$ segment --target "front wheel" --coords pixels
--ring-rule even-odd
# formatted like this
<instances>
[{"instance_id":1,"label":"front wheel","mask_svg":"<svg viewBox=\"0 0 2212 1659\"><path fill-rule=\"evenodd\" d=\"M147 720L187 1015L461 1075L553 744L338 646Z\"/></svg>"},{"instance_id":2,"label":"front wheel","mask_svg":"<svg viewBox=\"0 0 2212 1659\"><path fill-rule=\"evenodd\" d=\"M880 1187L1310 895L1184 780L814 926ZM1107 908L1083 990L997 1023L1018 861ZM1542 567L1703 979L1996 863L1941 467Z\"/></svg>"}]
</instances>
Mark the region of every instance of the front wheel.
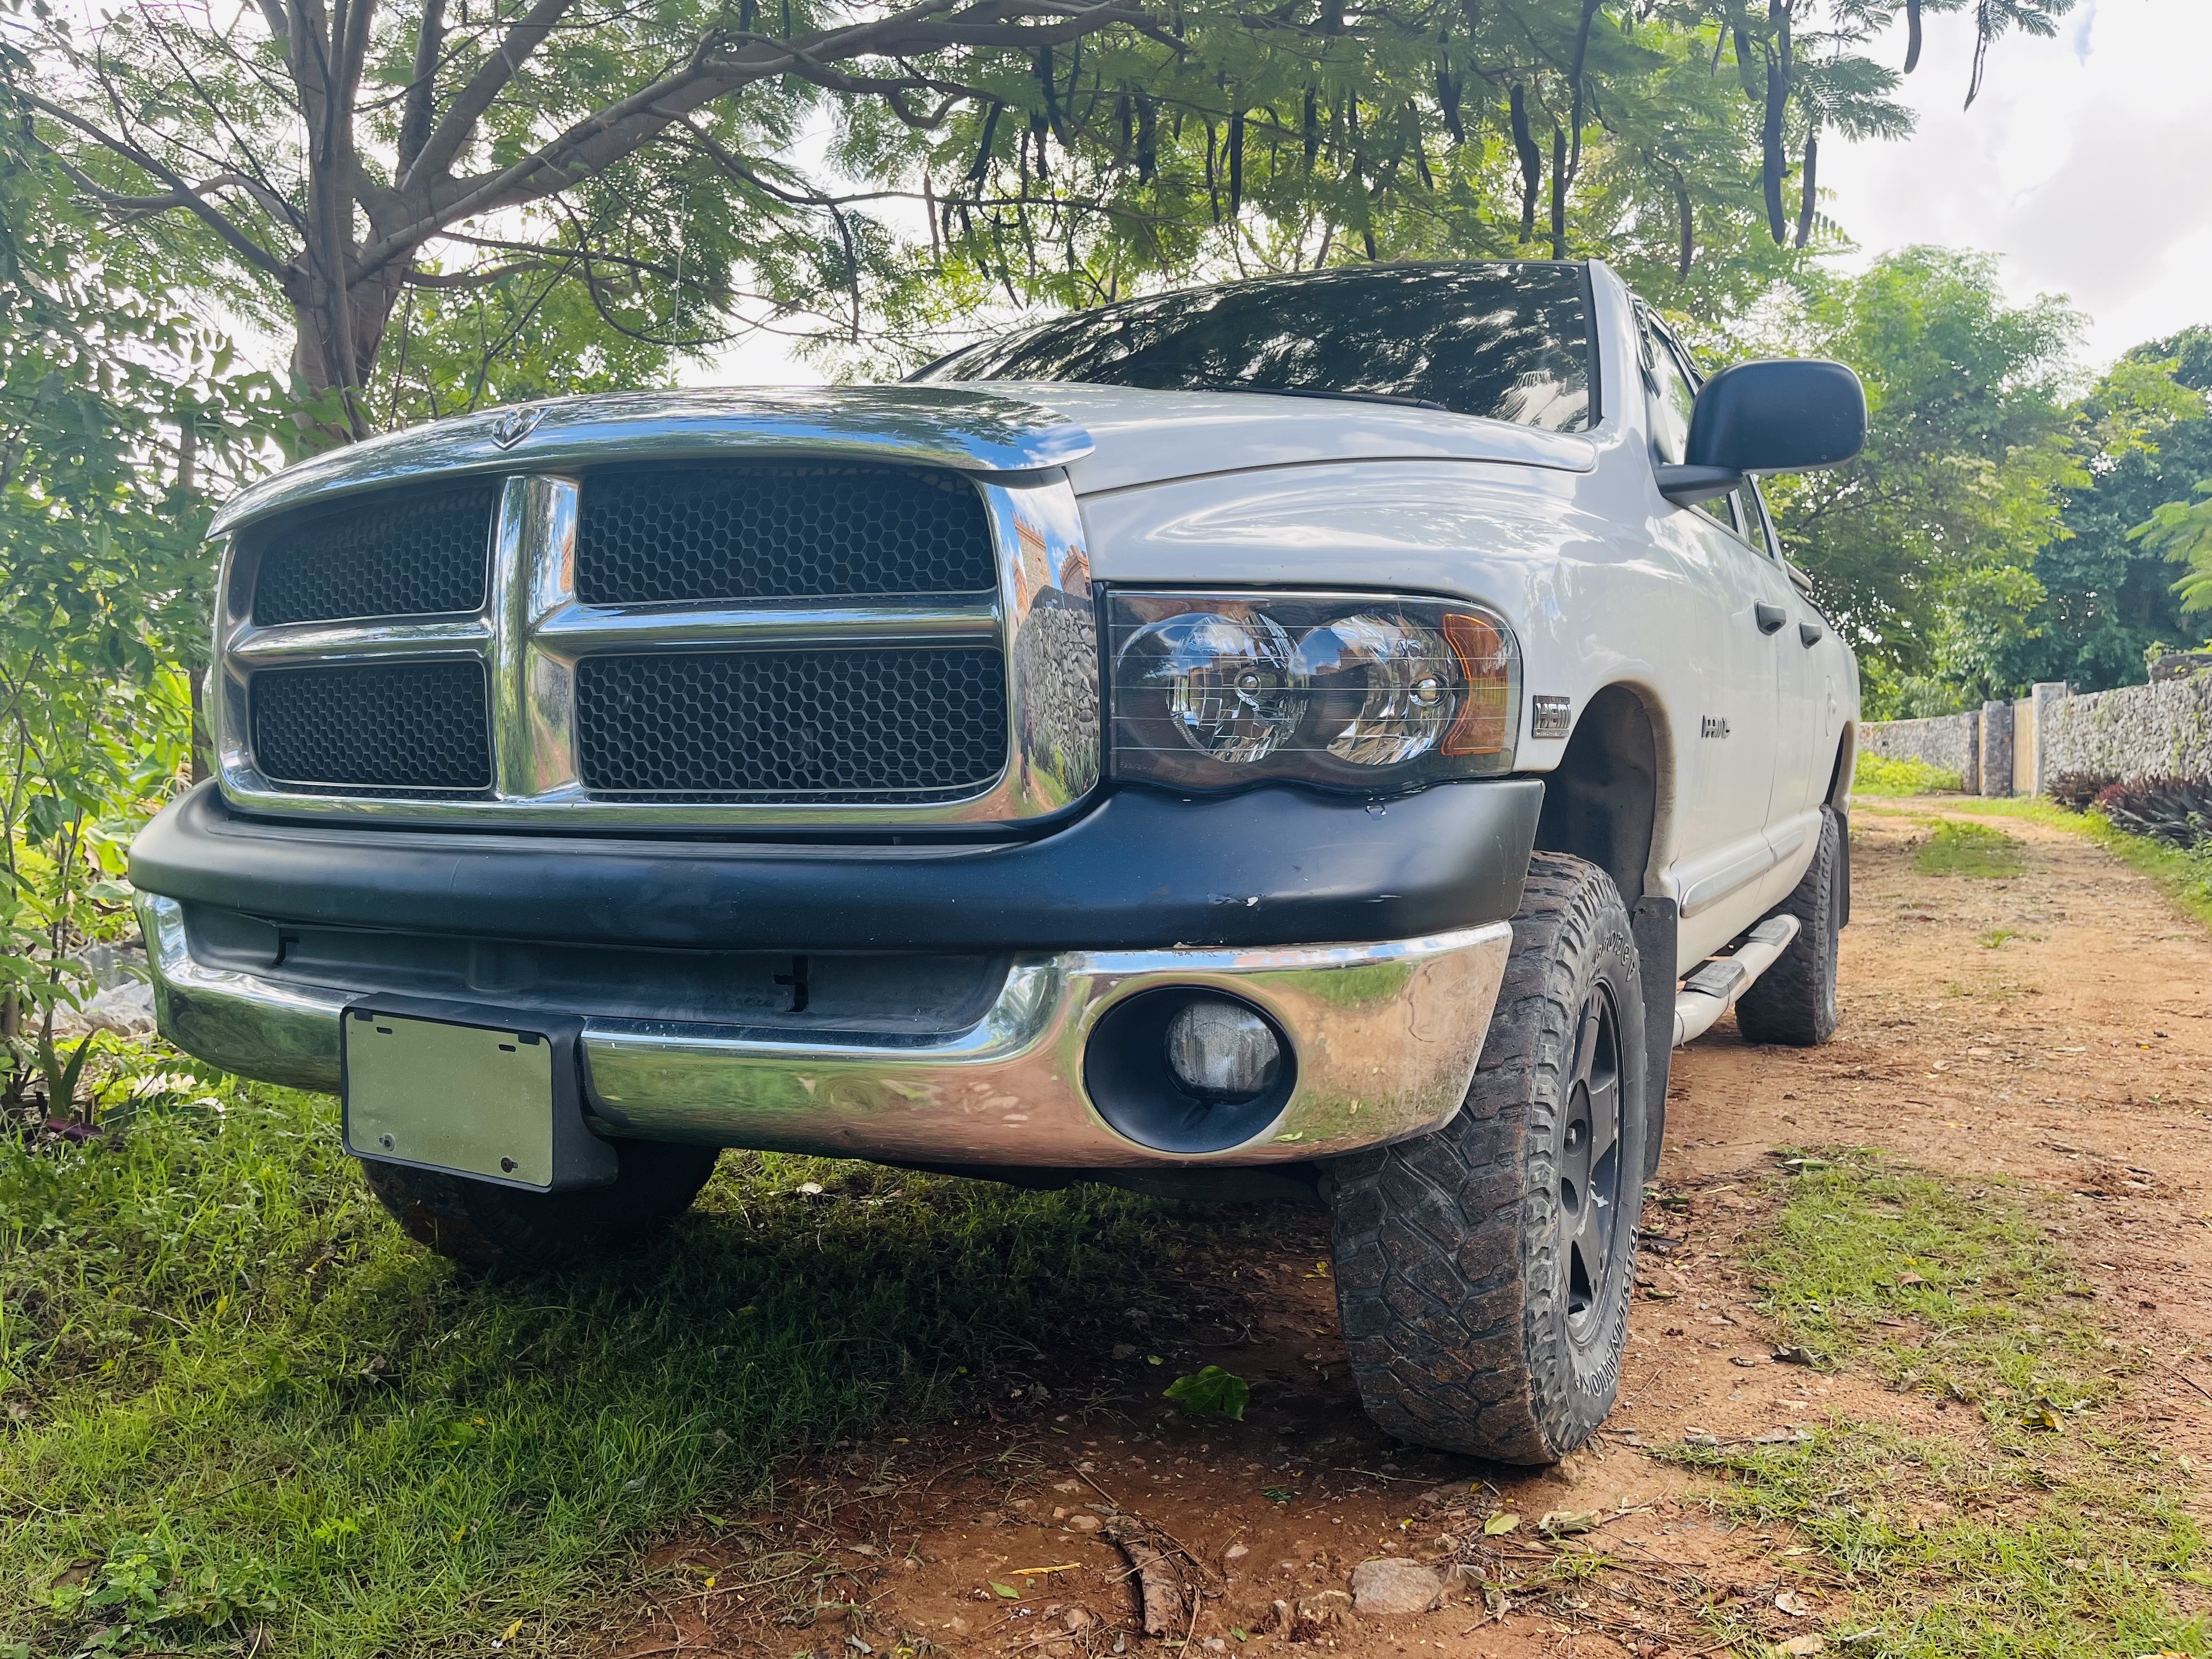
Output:
<instances>
[{"instance_id":1,"label":"front wheel","mask_svg":"<svg viewBox=\"0 0 2212 1659\"><path fill-rule=\"evenodd\" d=\"M614 1140L621 1172L610 1185L553 1194L533 1193L468 1177L368 1159L360 1161L368 1188L409 1237L434 1252L471 1268L554 1267L614 1252L659 1231L688 1209L713 1172L720 1153L713 1147L635 1140Z\"/></svg>"},{"instance_id":2,"label":"front wheel","mask_svg":"<svg viewBox=\"0 0 2212 1659\"><path fill-rule=\"evenodd\" d=\"M1352 1371L1369 1414L1386 1431L1416 1443L1521 1464L1550 1464L1583 1443L1603 1420L1617 1396L1634 1270L1646 1119L1644 1022L1638 955L1622 897L1603 870L1577 858L1540 853L1532 860L1506 970L1477 1071L1461 1113L1434 1133L1344 1159L1332 1169L1335 1280Z\"/></svg>"}]
</instances>

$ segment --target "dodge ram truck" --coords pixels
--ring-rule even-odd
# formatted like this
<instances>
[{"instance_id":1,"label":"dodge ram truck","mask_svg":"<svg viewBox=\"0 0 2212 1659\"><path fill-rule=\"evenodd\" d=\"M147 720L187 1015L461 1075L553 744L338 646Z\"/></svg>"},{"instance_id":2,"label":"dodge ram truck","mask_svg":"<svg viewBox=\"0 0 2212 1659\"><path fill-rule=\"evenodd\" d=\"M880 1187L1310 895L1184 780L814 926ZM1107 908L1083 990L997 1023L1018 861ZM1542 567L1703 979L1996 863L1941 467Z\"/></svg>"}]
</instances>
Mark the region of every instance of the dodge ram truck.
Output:
<instances>
[{"instance_id":1,"label":"dodge ram truck","mask_svg":"<svg viewBox=\"0 0 2212 1659\"><path fill-rule=\"evenodd\" d=\"M1731 1009L1749 1041L1814 1045L1832 1033L1858 689L1856 662L1780 550L1757 477L1844 462L1863 442L1865 400L1849 369L1818 361L1747 362L1704 380L1664 323L1600 262L1364 265L1152 296L1059 318L953 355L896 386L590 395L447 419L321 455L261 481L225 507L210 702L214 778L176 799L137 839L130 865L167 1038L233 1073L339 1096L343 1142L398 1224L430 1249L471 1263L535 1265L617 1249L682 1212L726 1147L792 1151L1034 1184L1099 1182L1198 1200L1300 1200L1328 1209L1350 1364L1371 1416L1407 1441L1536 1464L1586 1440L1616 1396L1644 1185L1658 1158L1670 1052Z\"/></svg>"}]
</instances>

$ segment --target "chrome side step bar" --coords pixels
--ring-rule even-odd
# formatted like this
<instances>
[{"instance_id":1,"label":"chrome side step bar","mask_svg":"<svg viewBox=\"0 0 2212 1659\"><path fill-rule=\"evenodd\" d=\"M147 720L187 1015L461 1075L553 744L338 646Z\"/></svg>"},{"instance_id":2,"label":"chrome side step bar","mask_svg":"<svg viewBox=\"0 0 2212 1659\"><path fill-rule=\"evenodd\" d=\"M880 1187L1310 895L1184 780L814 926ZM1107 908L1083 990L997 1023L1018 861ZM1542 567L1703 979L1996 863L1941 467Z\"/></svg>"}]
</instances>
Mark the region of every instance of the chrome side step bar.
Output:
<instances>
[{"instance_id":1,"label":"chrome side step bar","mask_svg":"<svg viewBox=\"0 0 2212 1659\"><path fill-rule=\"evenodd\" d=\"M1769 917L1742 936L1730 956L1711 957L1684 979L1675 1003L1674 1046L1680 1048L1708 1030L1791 944L1801 928L1796 917L1781 915Z\"/></svg>"}]
</instances>

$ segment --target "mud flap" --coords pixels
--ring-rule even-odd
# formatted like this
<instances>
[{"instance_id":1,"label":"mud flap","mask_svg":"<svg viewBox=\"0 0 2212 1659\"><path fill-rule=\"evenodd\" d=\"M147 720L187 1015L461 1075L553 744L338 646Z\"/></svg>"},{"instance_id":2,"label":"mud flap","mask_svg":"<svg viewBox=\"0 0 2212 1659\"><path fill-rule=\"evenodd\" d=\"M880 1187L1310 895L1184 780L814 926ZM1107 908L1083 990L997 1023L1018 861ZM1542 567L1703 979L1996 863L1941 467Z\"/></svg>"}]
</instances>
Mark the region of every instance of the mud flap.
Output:
<instances>
[{"instance_id":1,"label":"mud flap","mask_svg":"<svg viewBox=\"0 0 2212 1659\"><path fill-rule=\"evenodd\" d=\"M1637 902L1631 913L1632 932L1638 950L1644 1010L1644 1035L1647 1062L1644 1180L1656 1176L1662 1147L1674 1025L1678 908L1675 900L1663 896L1648 896Z\"/></svg>"}]
</instances>

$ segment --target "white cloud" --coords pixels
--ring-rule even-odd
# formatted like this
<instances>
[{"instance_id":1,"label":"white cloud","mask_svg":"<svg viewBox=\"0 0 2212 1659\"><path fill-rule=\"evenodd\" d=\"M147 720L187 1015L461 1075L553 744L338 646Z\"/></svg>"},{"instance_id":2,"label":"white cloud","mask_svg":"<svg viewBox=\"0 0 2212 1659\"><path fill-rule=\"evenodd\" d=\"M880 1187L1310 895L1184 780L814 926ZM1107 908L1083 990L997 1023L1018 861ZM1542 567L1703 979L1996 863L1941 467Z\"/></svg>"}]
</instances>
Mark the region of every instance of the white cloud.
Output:
<instances>
[{"instance_id":1,"label":"white cloud","mask_svg":"<svg viewBox=\"0 0 2212 1659\"><path fill-rule=\"evenodd\" d=\"M2087 355L2100 364L2136 343L2212 319L2212 6L2204 0L2085 0L2052 41L2010 35L1992 52L1984 89L1972 109L1960 109L1971 55L1971 27L1964 15L1931 20L1920 68L1904 84L1904 97L1921 116L1917 132L1905 142L1824 146L1821 169L1832 214L1869 255L1917 241L1983 248L2002 255L2005 280L2016 297L2063 292L2091 317ZM1900 36L1881 45L1901 61Z\"/></svg>"}]
</instances>

